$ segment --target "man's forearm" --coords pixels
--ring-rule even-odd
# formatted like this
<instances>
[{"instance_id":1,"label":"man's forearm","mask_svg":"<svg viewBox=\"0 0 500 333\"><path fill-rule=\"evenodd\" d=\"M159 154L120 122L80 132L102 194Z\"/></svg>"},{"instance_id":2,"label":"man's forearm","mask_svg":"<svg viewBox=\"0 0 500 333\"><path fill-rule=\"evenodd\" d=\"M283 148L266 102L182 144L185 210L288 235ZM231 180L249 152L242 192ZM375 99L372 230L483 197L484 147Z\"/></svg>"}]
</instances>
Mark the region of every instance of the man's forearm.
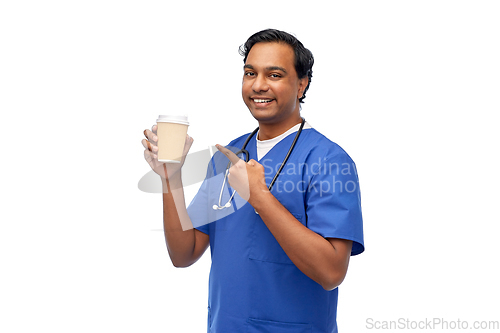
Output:
<instances>
[{"instance_id":1,"label":"man's forearm","mask_svg":"<svg viewBox=\"0 0 500 333\"><path fill-rule=\"evenodd\" d=\"M270 192L266 192L257 200L251 200L253 205L256 209L266 225L290 259L302 272L328 290L335 288L341 283L345 276L349 260L351 241L346 241L342 244L342 248L335 248L330 241L306 227L295 218ZM343 247L344 244L350 248Z\"/></svg>"},{"instance_id":2,"label":"man's forearm","mask_svg":"<svg viewBox=\"0 0 500 333\"><path fill-rule=\"evenodd\" d=\"M169 179L162 178L163 198L164 231L167 248L173 264L177 267L185 267L190 265L194 262L193 257L195 246L195 233L186 209L183 188L180 172Z\"/></svg>"}]
</instances>

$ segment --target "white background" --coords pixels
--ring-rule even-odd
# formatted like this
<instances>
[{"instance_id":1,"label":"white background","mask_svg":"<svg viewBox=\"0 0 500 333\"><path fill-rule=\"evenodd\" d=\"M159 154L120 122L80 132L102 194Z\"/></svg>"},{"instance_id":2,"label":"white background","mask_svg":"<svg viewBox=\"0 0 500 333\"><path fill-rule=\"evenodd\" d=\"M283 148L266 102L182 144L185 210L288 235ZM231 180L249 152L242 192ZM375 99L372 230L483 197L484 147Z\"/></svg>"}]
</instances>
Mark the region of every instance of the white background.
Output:
<instances>
[{"instance_id":1,"label":"white background","mask_svg":"<svg viewBox=\"0 0 500 333\"><path fill-rule=\"evenodd\" d=\"M137 182L149 169L143 158L142 131L152 125L158 115L173 110L188 111L191 123L189 134L195 138L193 153L216 143L224 144L257 126L241 100L242 59L237 49L252 33L271 27L294 33L315 56L314 75L302 114L310 124L342 146L357 163L362 193L366 252L352 259L348 275L340 289L338 321L341 332L368 332L367 319L382 320L441 318L449 321L500 320L498 255L499 195L498 121L494 114L500 112L500 4L496 1L360 1L340 2L288 1L216 2L101 1L3 1L0 7L0 92L2 161L1 165L0 290L0 332L205 332L210 252L191 268L175 269L170 263L163 239L161 195L139 192Z\"/></svg>"}]
</instances>

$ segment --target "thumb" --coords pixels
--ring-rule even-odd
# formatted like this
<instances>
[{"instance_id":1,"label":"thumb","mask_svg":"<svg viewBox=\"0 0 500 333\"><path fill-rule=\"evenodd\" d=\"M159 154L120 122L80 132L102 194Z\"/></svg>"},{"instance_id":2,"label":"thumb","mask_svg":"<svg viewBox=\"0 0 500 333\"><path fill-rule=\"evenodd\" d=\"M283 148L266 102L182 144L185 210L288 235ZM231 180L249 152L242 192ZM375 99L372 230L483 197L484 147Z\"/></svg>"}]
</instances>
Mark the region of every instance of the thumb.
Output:
<instances>
[{"instance_id":1,"label":"thumb","mask_svg":"<svg viewBox=\"0 0 500 333\"><path fill-rule=\"evenodd\" d=\"M184 155L186 155L190 149L194 141L194 139L188 135L186 135L186 138L184 150Z\"/></svg>"}]
</instances>

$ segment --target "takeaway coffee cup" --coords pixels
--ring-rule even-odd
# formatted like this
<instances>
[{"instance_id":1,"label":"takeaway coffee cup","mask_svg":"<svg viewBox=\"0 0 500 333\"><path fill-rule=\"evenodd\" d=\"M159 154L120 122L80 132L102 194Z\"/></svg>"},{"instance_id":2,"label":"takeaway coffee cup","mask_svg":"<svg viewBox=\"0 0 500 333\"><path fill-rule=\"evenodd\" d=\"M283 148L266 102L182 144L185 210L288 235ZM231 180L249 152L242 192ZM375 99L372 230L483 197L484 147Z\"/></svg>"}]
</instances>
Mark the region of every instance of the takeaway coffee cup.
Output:
<instances>
[{"instance_id":1,"label":"takeaway coffee cup","mask_svg":"<svg viewBox=\"0 0 500 333\"><path fill-rule=\"evenodd\" d=\"M185 143L188 126L189 126L188 117L184 115L159 115L157 122L157 134L158 140L157 144L158 148L158 161L168 163L180 163Z\"/></svg>"}]
</instances>

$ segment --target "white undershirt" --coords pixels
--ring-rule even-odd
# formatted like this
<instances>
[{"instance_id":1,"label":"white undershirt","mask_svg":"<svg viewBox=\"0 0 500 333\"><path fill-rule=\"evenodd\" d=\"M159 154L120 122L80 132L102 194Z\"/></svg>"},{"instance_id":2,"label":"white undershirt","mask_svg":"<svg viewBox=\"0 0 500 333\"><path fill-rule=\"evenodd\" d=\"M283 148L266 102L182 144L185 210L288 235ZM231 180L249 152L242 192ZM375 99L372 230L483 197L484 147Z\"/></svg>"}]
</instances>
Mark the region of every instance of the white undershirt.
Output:
<instances>
[{"instance_id":1,"label":"white undershirt","mask_svg":"<svg viewBox=\"0 0 500 333\"><path fill-rule=\"evenodd\" d=\"M257 157L259 161L263 156L264 156L278 143L289 135L295 132L297 132L300 127L301 123L299 123L288 130L284 133L274 138L268 140L264 140L262 141L258 139L258 132L256 137L257 139ZM304 125L303 129L309 129L313 127L306 121Z\"/></svg>"}]
</instances>

